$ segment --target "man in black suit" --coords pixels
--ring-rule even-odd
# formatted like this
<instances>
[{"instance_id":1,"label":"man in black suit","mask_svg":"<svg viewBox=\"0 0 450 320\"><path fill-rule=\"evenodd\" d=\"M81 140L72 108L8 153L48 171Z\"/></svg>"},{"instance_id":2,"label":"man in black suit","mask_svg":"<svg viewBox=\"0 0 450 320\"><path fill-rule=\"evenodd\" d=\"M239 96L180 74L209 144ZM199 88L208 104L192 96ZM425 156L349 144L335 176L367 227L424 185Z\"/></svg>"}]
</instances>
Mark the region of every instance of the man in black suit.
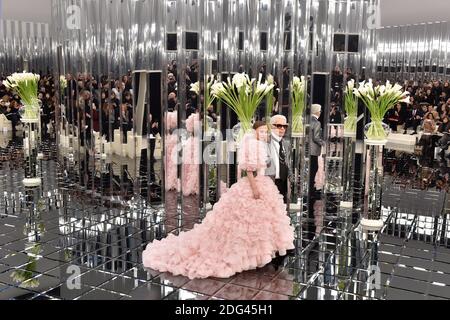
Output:
<instances>
[{"instance_id":1,"label":"man in black suit","mask_svg":"<svg viewBox=\"0 0 450 320\"><path fill-rule=\"evenodd\" d=\"M417 128L420 124L424 116L424 112L423 111L418 105L414 105L412 111L411 109L408 113L407 120L406 119L404 134L406 134L409 127L412 127L414 131L413 131L412 135L418 134L417 133Z\"/></svg>"},{"instance_id":2,"label":"man in black suit","mask_svg":"<svg viewBox=\"0 0 450 320\"><path fill-rule=\"evenodd\" d=\"M318 159L322 152L322 147L326 144L323 140L323 135L322 126L319 120L322 110L322 106L314 103L311 107L310 140L310 173L309 190L310 194L316 194L315 183L315 178L318 171Z\"/></svg>"},{"instance_id":3,"label":"man in black suit","mask_svg":"<svg viewBox=\"0 0 450 320\"><path fill-rule=\"evenodd\" d=\"M270 147L270 153L272 161L272 166L268 170L268 175L272 177L281 195L282 195L286 204L288 200L288 179L289 181L290 148L289 143L284 139L288 128L287 118L282 115L276 115L271 118L272 132Z\"/></svg>"},{"instance_id":4,"label":"man in black suit","mask_svg":"<svg viewBox=\"0 0 450 320\"><path fill-rule=\"evenodd\" d=\"M271 141L269 147L270 149L271 165L266 172L267 175L272 177L281 195L283 195L284 202L287 204L289 199L288 195L289 191L290 163L291 159L290 154L290 144L285 138L286 133L289 126L286 117L282 115L276 115L271 118L272 132ZM272 260L272 264L278 269L284 262L285 256L279 256L277 252L277 256ZM295 250L289 250L286 254L291 256L295 254Z\"/></svg>"}]
</instances>

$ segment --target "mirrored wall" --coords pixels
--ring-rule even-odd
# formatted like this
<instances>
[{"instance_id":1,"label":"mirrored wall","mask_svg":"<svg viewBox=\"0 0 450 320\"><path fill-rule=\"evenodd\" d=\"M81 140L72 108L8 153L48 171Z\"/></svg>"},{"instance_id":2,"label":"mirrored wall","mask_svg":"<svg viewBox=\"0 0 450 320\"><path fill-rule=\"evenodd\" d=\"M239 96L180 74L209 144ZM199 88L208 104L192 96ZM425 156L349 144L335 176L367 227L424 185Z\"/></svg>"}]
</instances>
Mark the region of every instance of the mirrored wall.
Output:
<instances>
[{"instance_id":1,"label":"mirrored wall","mask_svg":"<svg viewBox=\"0 0 450 320\"><path fill-rule=\"evenodd\" d=\"M166 231L177 230L180 225L188 229L206 215L222 196L240 177L237 155L240 124L234 111L211 95L211 83L225 81L240 72L274 85L274 89L258 107L253 119L267 122L272 139L281 139L288 154L282 160L288 171L274 174L297 230L297 239L306 245L326 228L335 226L343 201L351 214L357 211L353 199L361 175L362 129L364 125L364 110L359 110L360 127L349 137L343 135L343 121L346 116L342 98L345 85L351 78L358 81L371 77L375 68L374 30L367 25L376 0L207 0L155 0L133 1L53 0L53 30L55 42L55 77L66 79L59 83L60 107L57 113L59 158L74 192L81 193L88 203L107 209L114 207L149 210L155 213L155 219L164 216ZM314 149L311 107L314 103L323 106L318 120L322 144Z\"/></svg>"},{"instance_id":2,"label":"mirrored wall","mask_svg":"<svg viewBox=\"0 0 450 320\"><path fill-rule=\"evenodd\" d=\"M413 25L386 27L377 31L378 44L377 45L377 79L387 79L402 83L407 80L412 81L421 82L433 80L446 80L450 79L450 57L448 52L450 48L450 22L437 22Z\"/></svg>"},{"instance_id":3,"label":"mirrored wall","mask_svg":"<svg viewBox=\"0 0 450 320\"><path fill-rule=\"evenodd\" d=\"M309 105L318 104L322 107L319 114L308 114L311 124L318 121L322 131L322 146L318 142L312 125L308 140L311 152L308 158L309 164L308 217L310 222L306 227L310 236L322 233L326 235L328 241L334 243L335 235L340 236L340 230L345 238L350 223L358 220L361 206L362 166L364 162L363 149L363 129L366 120L364 107L361 103L355 118L356 124L351 132L344 130L344 121L349 116L343 99L348 81L362 82L374 76L376 56L374 46L376 42L374 25L372 26L372 16L379 1L350 1L344 0L316 1L312 0L311 5L308 68L310 77L309 85L310 89L308 99Z\"/></svg>"},{"instance_id":4,"label":"mirrored wall","mask_svg":"<svg viewBox=\"0 0 450 320\"><path fill-rule=\"evenodd\" d=\"M236 168L231 160L234 152L226 149L227 129L231 130L238 124L236 115L225 106L205 96L208 84L244 72L255 78L274 79L277 85L269 102L271 107L266 108L266 102L259 108L255 120L269 119L273 114L283 114L290 119L290 84L293 76L305 76L308 52L306 48L309 1L190 1L150 1L132 2L112 1L105 3L89 1L57 1L53 2L54 29L58 45L58 72L67 79L67 87L61 89L60 131L59 140L62 158L80 172L74 172L74 178L82 187L95 193L100 188L116 200L130 200L144 184L154 186L143 198L147 200L158 199L163 202L168 194L179 203L189 203L188 196L198 195L191 206L206 209L220 198L221 186L225 191L236 179ZM203 151L210 151L213 161L196 163L195 180L191 185L192 169L181 166L183 155L191 153L192 149L203 156ZM81 20L72 29L67 21L67 11L74 14L79 11ZM198 82L199 91L195 93L190 87ZM193 147L191 138L199 138ZM147 176L146 182L142 181L143 175Z\"/></svg>"},{"instance_id":5,"label":"mirrored wall","mask_svg":"<svg viewBox=\"0 0 450 320\"><path fill-rule=\"evenodd\" d=\"M53 61L54 53L52 45L53 44L51 30L49 24L0 19L0 75L7 75L14 72L21 72L25 70L32 71L43 74L49 74Z\"/></svg>"}]
</instances>

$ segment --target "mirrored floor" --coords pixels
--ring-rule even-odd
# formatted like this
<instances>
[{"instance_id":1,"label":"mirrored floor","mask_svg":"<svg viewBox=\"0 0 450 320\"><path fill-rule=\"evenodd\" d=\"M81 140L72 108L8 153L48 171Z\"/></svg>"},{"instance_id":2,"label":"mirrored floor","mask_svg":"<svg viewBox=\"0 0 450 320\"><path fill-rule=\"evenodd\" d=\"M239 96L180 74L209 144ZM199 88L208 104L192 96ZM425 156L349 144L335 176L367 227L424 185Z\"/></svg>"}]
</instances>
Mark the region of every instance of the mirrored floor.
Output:
<instances>
[{"instance_id":1,"label":"mirrored floor","mask_svg":"<svg viewBox=\"0 0 450 320\"><path fill-rule=\"evenodd\" d=\"M165 214L154 208L148 208L137 205L120 206L95 200L88 193L79 191L57 164L54 144L45 141L43 145L44 157L40 166L44 183L40 190L25 190L23 186L22 143L20 139L10 140L0 150L0 237L0 299L151 300L318 300L409 299L450 299L450 233L449 212L410 212L404 201L409 201L404 191L392 185L385 190L385 227L379 236L365 233L351 223L352 217L341 214L332 217L317 215L292 219L297 227L297 251L285 258L281 268L272 263L263 268L243 273L228 279L190 280L186 278L144 269L142 265L142 253L147 244L168 234L191 229L201 218L189 213L190 202L186 199L183 214L179 214L175 205ZM432 208L448 207L447 198L440 195L434 195ZM395 198L398 205L392 205ZM191 204L199 203L194 199Z\"/></svg>"}]
</instances>

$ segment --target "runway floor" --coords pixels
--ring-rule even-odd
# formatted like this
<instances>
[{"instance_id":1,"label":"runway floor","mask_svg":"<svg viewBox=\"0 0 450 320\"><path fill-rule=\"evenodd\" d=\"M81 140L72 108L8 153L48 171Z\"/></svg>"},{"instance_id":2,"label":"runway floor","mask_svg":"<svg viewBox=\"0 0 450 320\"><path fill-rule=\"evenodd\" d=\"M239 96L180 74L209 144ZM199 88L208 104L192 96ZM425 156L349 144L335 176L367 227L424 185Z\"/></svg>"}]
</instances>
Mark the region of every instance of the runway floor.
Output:
<instances>
[{"instance_id":1,"label":"runway floor","mask_svg":"<svg viewBox=\"0 0 450 320\"><path fill-rule=\"evenodd\" d=\"M145 269L142 265L142 252L147 244L168 234L190 229L201 218L195 213L189 213L189 205L194 206L195 200L186 199L183 214L158 211L154 208L137 205L119 206L101 201L93 201L93 196L78 190L56 162L55 146L48 142L44 149L45 156L41 164L42 188L25 190L22 183L24 175L20 140L1 147L0 180L0 299L33 300L71 299L82 300L204 300L208 299L231 300L346 300L381 299L450 299L450 269L449 212L436 216L402 213L394 208L384 210L386 224L379 238L370 237L364 242L364 234L356 227L349 227L347 219L324 219L323 227L317 235L313 219L292 217L298 231L295 254L287 257L280 268L270 264L261 269L242 273L228 279L191 280ZM372 277L367 271L376 271Z\"/></svg>"}]
</instances>

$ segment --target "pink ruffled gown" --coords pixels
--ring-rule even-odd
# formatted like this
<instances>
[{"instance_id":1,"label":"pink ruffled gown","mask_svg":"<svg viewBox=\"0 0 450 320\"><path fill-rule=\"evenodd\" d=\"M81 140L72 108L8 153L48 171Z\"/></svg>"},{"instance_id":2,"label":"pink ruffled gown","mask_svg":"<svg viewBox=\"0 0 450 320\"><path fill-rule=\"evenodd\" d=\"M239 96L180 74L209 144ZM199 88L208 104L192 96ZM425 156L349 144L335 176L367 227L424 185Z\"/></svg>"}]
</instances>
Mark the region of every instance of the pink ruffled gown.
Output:
<instances>
[{"instance_id":1,"label":"pink ruffled gown","mask_svg":"<svg viewBox=\"0 0 450 320\"><path fill-rule=\"evenodd\" d=\"M168 191L179 190L179 182L177 170L177 153L178 135L167 133L165 139L165 147L166 151L165 156L165 189ZM177 128L177 118L178 116L176 111L167 113L166 122L167 130L169 131Z\"/></svg>"},{"instance_id":2,"label":"pink ruffled gown","mask_svg":"<svg viewBox=\"0 0 450 320\"><path fill-rule=\"evenodd\" d=\"M322 190L325 184L325 177L324 158L321 156L319 156L318 161L318 170L315 177L315 186L316 190Z\"/></svg>"},{"instance_id":3,"label":"pink ruffled gown","mask_svg":"<svg viewBox=\"0 0 450 320\"><path fill-rule=\"evenodd\" d=\"M282 256L289 250L294 249L294 229L290 224L283 198L272 180L263 174L267 166L267 158L266 145L256 140L253 135L245 135L238 156L240 167L244 170L259 172L255 179L260 195L260 199L255 199L247 177L242 178L223 195L201 224L195 225L193 229L187 232L182 232L177 236L171 234L165 239L149 244L143 254L143 262L145 267L163 272L169 272L174 275L183 275L191 279L212 277L221 278L229 278L237 273L262 267L271 262L277 252Z\"/></svg>"},{"instance_id":4,"label":"pink ruffled gown","mask_svg":"<svg viewBox=\"0 0 450 320\"><path fill-rule=\"evenodd\" d=\"M200 177L201 151L200 140L196 134L199 130L201 123L200 118L198 113L191 115L186 121L186 128L190 136L183 147L182 183L182 191L184 196L196 195L199 194L200 188Z\"/></svg>"}]
</instances>

